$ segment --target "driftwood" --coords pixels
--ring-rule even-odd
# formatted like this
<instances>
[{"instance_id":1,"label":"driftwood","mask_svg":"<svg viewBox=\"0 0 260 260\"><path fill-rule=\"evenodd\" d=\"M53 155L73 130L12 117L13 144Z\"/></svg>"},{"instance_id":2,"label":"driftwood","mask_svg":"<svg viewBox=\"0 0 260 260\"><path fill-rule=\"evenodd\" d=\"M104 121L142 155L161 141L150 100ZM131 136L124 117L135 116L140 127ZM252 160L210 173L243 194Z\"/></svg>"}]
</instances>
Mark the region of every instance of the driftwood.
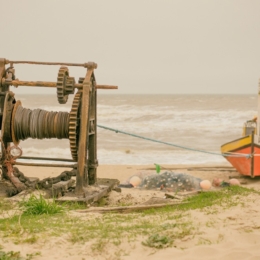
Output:
<instances>
[{"instance_id":1,"label":"driftwood","mask_svg":"<svg viewBox=\"0 0 260 260\"><path fill-rule=\"evenodd\" d=\"M150 199L141 204L142 205L148 205L163 204L168 204L173 202L173 200L172 199L157 197L151 197Z\"/></svg>"},{"instance_id":2,"label":"driftwood","mask_svg":"<svg viewBox=\"0 0 260 260\"><path fill-rule=\"evenodd\" d=\"M167 198L178 199L183 199L183 197L185 197L195 195L200 193L202 191L200 190L193 190L195 191L191 191L181 192L177 194L172 192L169 192L165 193L165 195Z\"/></svg>"},{"instance_id":3,"label":"driftwood","mask_svg":"<svg viewBox=\"0 0 260 260\"><path fill-rule=\"evenodd\" d=\"M165 193L166 198L175 199L182 200L183 198L182 197L177 195L173 193Z\"/></svg>"},{"instance_id":4,"label":"driftwood","mask_svg":"<svg viewBox=\"0 0 260 260\"><path fill-rule=\"evenodd\" d=\"M225 171L232 172L236 172L238 171L234 169L230 167L231 168L224 167L226 168L222 167L221 168L213 167L215 168L211 167L206 167L208 168L187 168L188 171L198 171L196 170L203 171L216 171L221 172L219 171L227 172Z\"/></svg>"},{"instance_id":5,"label":"driftwood","mask_svg":"<svg viewBox=\"0 0 260 260\"><path fill-rule=\"evenodd\" d=\"M9 186L6 188L6 192L9 197L13 196L26 189L36 189L34 188L43 189L48 189L52 188L52 185L61 182L69 181L70 180L72 176L76 176L76 171L75 169L71 171L66 171L62 172L59 176L51 178L46 178L40 181L38 178L29 178L24 175L17 167L13 167L13 173L12 175L13 179L8 178L6 178L10 180L13 185ZM19 189L14 183L14 179L21 184L19 187L22 185L23 189Z\"/></svg>"},{"instance_id":6,"label":"driftwood","mask_svg":"<svg viewBox=\"0 0 260 260\"><path fill-rule=\"evenodd\" d=\"M175 206L180 205L185 203L182 202L173 202L169 203L156 204L148 205L142 205L130 206L112 207L96 207L90 208L86 210L80 210L76 212L83 213L114 213L112 212L119 213L128 213L130 212L141 211L156 208L162 208L168 206Z\"/></svg>"},{"instance_id":7,"label":"driftwood","mask_svg":"<svg viewBox=\"0 0 260 260\"><path fill-rule=\"evenodd\" d=\"M203 171L232 171L236 172L236 170L231 166L207 166L209 167L201 166L196 166L192 167L182 166L171 167L169 166L165 167L161 166L161 170L179 170L198 171L196 170ZM141 170L155 170L155 167L146 167L148 168L144 168Z\"/></svg>"}]
</instances>

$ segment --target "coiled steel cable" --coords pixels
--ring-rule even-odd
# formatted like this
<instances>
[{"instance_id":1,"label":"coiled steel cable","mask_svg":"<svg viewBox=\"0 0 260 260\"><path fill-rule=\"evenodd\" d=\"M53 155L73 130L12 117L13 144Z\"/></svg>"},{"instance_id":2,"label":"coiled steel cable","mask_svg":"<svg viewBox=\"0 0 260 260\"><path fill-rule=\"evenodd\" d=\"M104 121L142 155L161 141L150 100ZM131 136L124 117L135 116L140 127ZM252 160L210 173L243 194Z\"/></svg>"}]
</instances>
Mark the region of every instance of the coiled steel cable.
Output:
<instances>
[{"instance_id":1,"label":"coiled steel cable","mask_svg":"<svg viewBox=\"0 0 260 260\"><path fill-rule=\"evenodd\" d=\"M59 112L49 111L38 109L33 110L24 108L22 106L18 106L13 119L14 133L16 140L24 140L28 138L39 139L52 138L65 139L69 138L69 112Z\"/></svg>"}]
</instances>

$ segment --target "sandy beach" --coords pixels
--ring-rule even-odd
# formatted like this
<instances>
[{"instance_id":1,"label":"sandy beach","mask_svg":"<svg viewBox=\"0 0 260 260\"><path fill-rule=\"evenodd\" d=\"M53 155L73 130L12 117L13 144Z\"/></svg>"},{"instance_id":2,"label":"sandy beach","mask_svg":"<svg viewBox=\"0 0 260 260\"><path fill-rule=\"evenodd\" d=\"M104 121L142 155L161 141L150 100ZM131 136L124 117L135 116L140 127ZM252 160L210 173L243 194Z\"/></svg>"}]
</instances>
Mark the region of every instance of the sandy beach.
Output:
<instances>
[{"instance_id":1,"label":"sandy beach","mask_svg":"<svg viewBox=\"0 0 260 260\"><path fill-rule=\"evenodd\" d=\"M232 207L211 207L207 209L199 210L190 210L184 215L187 220L192 221L192 225L195 229L192 235L185 236L181 239L175 241L173 246L161 249L156 249L145 246L140 242L144 239L141 234L131 241L126 240L121 241L120 245L112 245L98 253L93 253L90 248L93 241L72 243L67 238L65 233L57 237L49 235L48 239L39 239L34 243L23 243L17 244L10 238L1 236L0 243L3 251L9 251L20 252L21 256L33 255L33 259L184 259L217 259L232 260L245 259L252 260L260 259L260 251L259 247L260 233L260 221L259 217L260 205L259 194L252 193L248 196L243 197L241 203ZM230 176L237 177L237 172L227 164L221 165L163 165L162 170L170 170L175 172L184 173L211 181L217 177L228 181ZM128 189L123 187L121 193L115 191L111 191L108 198L110 205L117 205L118 202L127 202L132 205L136 205L141 204L153 197L160 198L165 198L165 192L158 190L142 190L134 188ZM123 182L131 176L144 171L155 171L154 165L100 165L98 168L98 178L113 178ZM45 168L20 166L19 169L27 176L37 177L41 179L48 177L54 177L60 174L64 169L60 168ZM75 218L96 219L102 221L103 214L99 213L80 213L76 210L71 213ZM241 185L248 188L254 188L259 191L260 179L240 178ZM35 253L40 251L40 256ZM113 213L117 215L122 213Z\"/></svg>"}]
</instances>

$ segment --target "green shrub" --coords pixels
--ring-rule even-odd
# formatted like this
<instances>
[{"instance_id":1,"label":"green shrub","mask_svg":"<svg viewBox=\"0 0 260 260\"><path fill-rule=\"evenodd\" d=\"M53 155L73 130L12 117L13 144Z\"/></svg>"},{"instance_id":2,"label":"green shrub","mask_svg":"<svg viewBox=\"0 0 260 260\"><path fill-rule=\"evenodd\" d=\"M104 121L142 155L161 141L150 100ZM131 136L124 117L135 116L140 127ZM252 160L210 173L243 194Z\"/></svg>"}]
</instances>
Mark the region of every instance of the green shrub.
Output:
<instances>
[{"instance_id":1,"label":"green shrub","mask_svg":"<svg viewBox=\"0 0 260 260\"><path fill-rule=\"evenodd\" d=\"M56 203L55 202L54 200L47 200L41 195L38 197L34 195L31 195L30 198L19 203L20 209L22 209L24 215L34 215L51 214L55 214L60 213L64 211L64 208Z\"/></svg>"}]
</instances>

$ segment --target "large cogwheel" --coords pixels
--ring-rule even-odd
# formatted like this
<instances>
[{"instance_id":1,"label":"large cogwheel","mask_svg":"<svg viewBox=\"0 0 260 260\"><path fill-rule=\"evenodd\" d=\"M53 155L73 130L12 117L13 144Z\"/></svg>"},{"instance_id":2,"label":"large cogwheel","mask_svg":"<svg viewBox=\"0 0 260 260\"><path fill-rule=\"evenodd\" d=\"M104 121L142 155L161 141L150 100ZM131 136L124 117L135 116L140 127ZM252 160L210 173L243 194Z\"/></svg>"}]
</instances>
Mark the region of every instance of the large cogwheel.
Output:
<instances>
[{"instance_id":1,"label":"large cogwheel","mask_svg":"<svg viewBox=\"0 0 260 260\"><path fill-rule=\"evenodd\" d=\"M78 149L79 133L79 129L80 123L79 125L80 117L80 105L82 92L79 91L75 94L74 99L72 105L72 106L69 117L69 137L71 154L74 161L77 161L78 157Z\"/></svg>"}]
</instances>

